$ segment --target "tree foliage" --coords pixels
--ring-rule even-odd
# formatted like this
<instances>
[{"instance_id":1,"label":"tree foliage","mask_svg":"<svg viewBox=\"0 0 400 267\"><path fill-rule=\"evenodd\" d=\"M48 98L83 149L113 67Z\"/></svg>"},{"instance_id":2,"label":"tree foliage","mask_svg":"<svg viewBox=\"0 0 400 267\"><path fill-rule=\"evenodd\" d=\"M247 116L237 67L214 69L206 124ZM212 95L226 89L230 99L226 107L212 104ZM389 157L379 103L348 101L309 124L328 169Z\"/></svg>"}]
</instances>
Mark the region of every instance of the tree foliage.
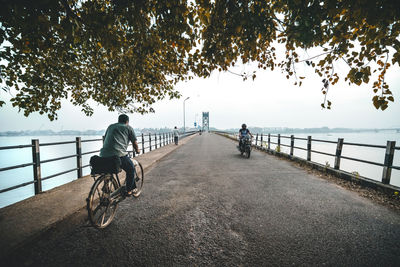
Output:
<instances>
[{"instance_id":1,"label":"tree foliage","mask_svg":"<svg viewBox=\"0 0 400 267\"><path fill-rule=\"evenodd\" d=\"M1 0L0 21L0 38L1 80L3 91L14 87L17 93L11 100L12 104L23 110L25 115L35 112L46 113L50 119L55 119L62 99L67 98L74 104L80 106L86 114L91 115L93 110L87 103L91 99L112 109L144 113L152 111L151 104L166 97L176 98L180 95L174 88L175 84L192 76L208 77L213 70L227 71L238 62L257 62L260 69L271 69L280 68L289 78L294 76L296 84L301 85L304 78L296 74L296 65L302 63L313 69L321 77L322 91L326 97L330 85L335 85L341 77L352 84L360 85L373 79L374 105L383 111L394 98L385 79L386 71L395 64L400 64L400 6L396 0L362 0L322 1L314 0L217 1L198 0L194 1L120 0L19 0L9 1ZM308 50L319 46L322 52L308 58L299 58L299 50ZM335 71L335 64L341 60L349 66L347 76L342 77ZM279 60L276 48L278 43L285 47L284 55ZM330 108L330 102L325 98L323 107ZM257 73L253 72L250 77L255 78Z\"/></svg>"},{"instance_id":2,"label":"tree foliage","mask_svg":"<svg viewBox=\"0 0 400 267\"><path fill-rule=\"evenodd\" d=\"M186 61L188 53L195 39L192 29L193 13L184 1L168 1L161 4L157 1L78 1L64 0L60 1L46 0L28 1L8 1L2 4L0 41L7 41L12 45L4 44L0 55L7 63L1 66L1 75L7 86L16 88L18 94L10 101L24 111L25 115L35 111L48 114L50 119L55 119L62 98L70 98L73 104L81 106L86 114L90 114L94 111L86 102L91 99L106 106L111 110L120 109L143 113L151 110L151 104L167 96L176 98L179 94L172 88L176 82L185 78L189 69Z\"/></svg>"}]
</instances>

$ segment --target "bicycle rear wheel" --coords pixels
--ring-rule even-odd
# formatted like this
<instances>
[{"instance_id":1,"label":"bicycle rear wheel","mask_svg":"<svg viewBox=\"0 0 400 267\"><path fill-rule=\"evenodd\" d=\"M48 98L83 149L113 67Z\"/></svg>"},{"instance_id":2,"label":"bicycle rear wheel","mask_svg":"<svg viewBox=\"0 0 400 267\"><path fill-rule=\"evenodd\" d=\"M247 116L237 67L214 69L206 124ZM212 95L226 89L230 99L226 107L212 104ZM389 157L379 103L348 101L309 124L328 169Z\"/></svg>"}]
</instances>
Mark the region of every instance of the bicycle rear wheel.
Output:
<instances>
[{"instance_id":1,"label":"bicycle rear wheel","mask_svg":"<svg viewBox=\"0 0 400 267\"><path fill-rule=\"evenodd\" d=\"M144 181L144 174L142 165L138 162L139 161L134 160L133 161L135 168L135 181L137 190L138 191L133 194L134 197L139 197L139 196L141 193Z\"/></svg>"},{"instance_id":2,"label":"bicycle rear wheel","mask_svg":"<svg viewBox=\"0 0 400 267\"><path fill-rule=\"evenodd\" d=\"M94 227L99 228L104 228L108 226L114 218L118 202L113 199L110 195L114 192L119 188L118 183L114 176L111 173L102 175L96 180L91 189L87 200L87 204L88 216L91 223Z\"/></svg>"}]
</instances>

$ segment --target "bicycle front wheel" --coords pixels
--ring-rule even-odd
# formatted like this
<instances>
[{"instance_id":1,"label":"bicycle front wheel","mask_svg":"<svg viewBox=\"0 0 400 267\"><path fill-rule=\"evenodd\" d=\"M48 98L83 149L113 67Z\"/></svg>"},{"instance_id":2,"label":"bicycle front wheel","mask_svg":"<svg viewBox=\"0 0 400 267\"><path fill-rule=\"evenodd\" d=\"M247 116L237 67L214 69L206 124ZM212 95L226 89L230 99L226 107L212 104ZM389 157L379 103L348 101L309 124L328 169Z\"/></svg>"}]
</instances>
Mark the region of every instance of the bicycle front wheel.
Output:
<instances>
[{"instance_id":1,"label":"bicycle front wheel","mask_svg":"<svg viewBox=\"0 0 400 267\"><path fill-rule=\"evenodd\" d=\"M135 180L137 191L132 195L135 197L139 197L139 196L141 193L144 182L144 174L142 165L138 162L138 161L134 160L133 161L135 168Z\"/></svg>"},{"instance_id":2,"label":"bicycle front wheel","mask_svg":"<svg viewBox=\"0 0 400 267\"><path fill-rule=\"evenodd\" d=\"M91 189L87 200L87 204L88 216L91 223L94 227L99 228L104 228L108 226L114 218L118 202L112 198L112 193L118 189L118 182L112 174L103 174L96 180Z\"/></svg>"}]
</instances>

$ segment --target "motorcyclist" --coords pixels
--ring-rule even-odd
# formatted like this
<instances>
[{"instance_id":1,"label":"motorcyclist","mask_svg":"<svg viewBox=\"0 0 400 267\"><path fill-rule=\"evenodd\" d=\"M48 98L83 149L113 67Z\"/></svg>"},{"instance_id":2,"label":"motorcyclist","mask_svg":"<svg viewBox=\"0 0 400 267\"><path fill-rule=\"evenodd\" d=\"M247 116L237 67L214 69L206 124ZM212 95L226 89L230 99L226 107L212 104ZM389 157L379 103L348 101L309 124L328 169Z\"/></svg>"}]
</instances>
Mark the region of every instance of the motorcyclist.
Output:
<instances>
[{"instance_id":1,"label":"motorcyclist","mask_svg":"<svg viewBox=\"0 0 400 267\"><path fill-rule=\"evenodd\" d=\"M239 131L239 149L241 146L243 138L247 136L248 135L250 135L252 138L253 136L250 132L248 128L247 130L247 126L246 124L242 124L242 128Z\"/></svg>"}]
</instances>

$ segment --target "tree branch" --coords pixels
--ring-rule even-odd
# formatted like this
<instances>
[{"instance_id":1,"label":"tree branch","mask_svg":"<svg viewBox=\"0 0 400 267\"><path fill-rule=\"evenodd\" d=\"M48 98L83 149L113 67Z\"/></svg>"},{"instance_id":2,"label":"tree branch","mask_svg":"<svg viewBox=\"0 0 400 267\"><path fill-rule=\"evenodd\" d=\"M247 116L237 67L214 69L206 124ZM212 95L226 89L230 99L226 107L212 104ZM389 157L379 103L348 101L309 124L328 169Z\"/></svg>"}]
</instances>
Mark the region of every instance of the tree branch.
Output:
<instances>
[{"instance_id":1,"label":"tree branch","mask_svg":"<svg viewBox=\"0 0 400 267\"><path fill-rule=\"evenodd\" d=\"M82 19L73 12L67 1L68 0L61 0L61 3L64 7L67 14L67 18L68 17L75 19L80 22L83 23Z\"/></svg>"},{"instance_id":2,"label":"tree branch","mask_svg":"<svg viewBox=\"0 0 400 267\"><path fill-rule=\"evenodd\" d=\"M301 60L298 62L297 63L308 61L318 57L322 56L326 54L332 53L333 50L329 51L328 51L324 53L318 55L305 59Z\"/></svg>"}]
</instances>

